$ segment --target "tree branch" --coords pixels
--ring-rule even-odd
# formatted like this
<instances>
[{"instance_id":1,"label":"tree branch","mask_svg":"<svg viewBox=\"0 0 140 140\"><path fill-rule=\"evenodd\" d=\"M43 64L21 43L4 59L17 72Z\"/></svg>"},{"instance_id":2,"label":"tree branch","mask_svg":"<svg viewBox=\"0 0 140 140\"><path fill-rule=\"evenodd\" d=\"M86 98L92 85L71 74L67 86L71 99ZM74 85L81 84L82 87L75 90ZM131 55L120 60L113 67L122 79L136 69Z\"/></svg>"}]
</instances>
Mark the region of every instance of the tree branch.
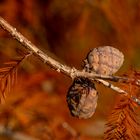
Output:
<instances>
[{"instance_id":1,"label":"tree branch","mask_svg":"<svg viewBox=\"0 0 140 140\"><path fill-rule=\"evenodd\" d=\"M140 80L131 79L125 78L127 77L110 76L102 75L94 73L90 73L83 71L78 70L73 67L73 68L70 67L62 64L50 57L38 48L32 43L28 40L19 32L6 21L1 17L0 18L0 26L5 30L9 32L13 37L15 39L18 41L27 49L32 53L36 55L39 58L45 63L47 64L58 72L60 72L72 78L73 80L76 77L84 77L89 78L100 83L101 83L106 86L118 92L119 93L124 93L122 94L127 95L129 94L125 91L119 88L114 86L108 82L103 80L108 80L116 82L121 82L126 83L133 82L137 85L140 86ZM134 97L130 98L135 102L140 105L140 101L136 98Z\"/></svg>"},{"instance_id":2,"label":"tree branch","mask_svg":"<svg viewBox=\"0 0 140 140\"><path fill-rule=\"evenodd\" d=\"M15 39L18 41L26 48L31 52L38 56L44 63L46 63L53 68L59 72L61 72L66 75L72 78L74 78L80 76L89 78L93 79L96 78L101 79L108 80L116 82L122 82L124 83L135 82L136 85L140 86L140 80L130 79L129 79L125 77L114 76L102 75L94 73L89 73L84 71L80 71L74 68L69 68L71 67L62 64L50 57L38 48L32 43L28 40L20 33L6 21L2 18L0 16L0 26L5 30L9 32L13 37Z\"/></svg>"}]
</instances>

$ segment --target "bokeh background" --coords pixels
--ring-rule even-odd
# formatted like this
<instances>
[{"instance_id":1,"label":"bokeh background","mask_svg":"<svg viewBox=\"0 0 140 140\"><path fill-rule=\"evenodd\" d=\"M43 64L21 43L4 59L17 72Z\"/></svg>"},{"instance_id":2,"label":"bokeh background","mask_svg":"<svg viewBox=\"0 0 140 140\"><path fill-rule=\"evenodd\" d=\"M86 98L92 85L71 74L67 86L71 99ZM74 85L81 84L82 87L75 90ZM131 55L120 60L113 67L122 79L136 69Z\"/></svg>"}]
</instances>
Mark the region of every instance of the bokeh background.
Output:
<instances>
[{"instance_id":1,"label":"bokeh background","mask_svg":"<svg viewBox=\"0 0 140 140\"><path fill-rule=\"evenodd\" d=\"M55 59L65 64L81 69L82 62L85 58L89 50L96 47L109 45L117 48L124 53L125 59L124 64L117 74L123 74L131 68L139 70L140 66L140 0L75 0L0 0L0 15L32 42ZM98 106L94 115L91 119L83 120L78 119L71 116L67 107L66 100L65 98L69 87L72 83L71 79L60 73L56 72L45 65L39 60L35 56L31 56L21 64L18 70L18 84L15 90L9 93L5 99L5 103L0 106L0 125L1 139L15 139L11 138L19 133L20 139L24 135L29 135L31 140L35 138L43 140L102 140L105 129L105 124L110 113L115 103L119 97L117 93L100 85L96 84L99 94ZM23 52L25 51L21 45L2 29L0 29L0 65L8 60L13 59L19 56L18 51ZM7 134L3 134L3 130Z\"/></svg>"}]
</instances>

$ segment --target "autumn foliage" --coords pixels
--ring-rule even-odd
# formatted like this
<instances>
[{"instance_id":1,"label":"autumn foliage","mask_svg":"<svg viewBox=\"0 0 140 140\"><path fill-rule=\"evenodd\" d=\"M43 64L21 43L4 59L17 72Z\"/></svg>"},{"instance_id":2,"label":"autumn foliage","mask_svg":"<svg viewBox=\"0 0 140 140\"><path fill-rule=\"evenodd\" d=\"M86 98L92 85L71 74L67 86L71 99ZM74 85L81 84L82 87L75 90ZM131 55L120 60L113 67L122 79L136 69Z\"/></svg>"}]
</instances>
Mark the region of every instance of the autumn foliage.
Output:
<instances>
[{"instance_id":1,"label":"autumn foliage","mask_svg":"<svg viewBox=\"0 0 140 140\"><path fill-rule=\"evenodd\" d=\"M4 30L0 29L0 94L1 98L0 111L0 139L13 139L26 140L27 138L30 140L38 139L45 140L102 140L100 139L110 140L114 139L119 140L138 140L140 137L139 111L140 107L134 103L129 98L129 96L134 95L139 98L140 89L131 82L130 85L117 83L117 85L130 93L128 97L121 96L117 93L96 83L99 99L95 113L91 119L85 120L72 117L69 112L66 102L66 95L70 86L72 83L71 79L53 70L44 64L33 55L25 49L7 33ZM41 49L57 60L70 66L73 66L80 69L82 64L82 60L85 59L87 52L95 47L108 45L113 46L122 51L125 57L123 66L119 72L130 78L140 79L139 73L140 69L139 60L140 46L139 48L140 40L140 15L139 11L140 7L140 2L137 0L127 0L123 1L115 0L76 0L78 1L72 0L19 0L0 0L0 15L12 25L17 28L20 32ZM130 70L130 67L137 71Z\"/></svg>"},{"instance_id":2,"label":"autumn foliage","mask_svg":"<svg viewBox=\"0 0 140 140\"><path fill-rule=\"evenodd\" d=\"M135 111L135 106L131 101L127 99L122 99L124 100L120 100L112 112L111 116L110 116L107 124L108 128L106 132L105 133L105 138L103 139L108 140L117 139L117 140L121 139L126 140L130 139L137 140L139 136L140 131L139 126L140 125Z\"/></svg>"}]
</instances>

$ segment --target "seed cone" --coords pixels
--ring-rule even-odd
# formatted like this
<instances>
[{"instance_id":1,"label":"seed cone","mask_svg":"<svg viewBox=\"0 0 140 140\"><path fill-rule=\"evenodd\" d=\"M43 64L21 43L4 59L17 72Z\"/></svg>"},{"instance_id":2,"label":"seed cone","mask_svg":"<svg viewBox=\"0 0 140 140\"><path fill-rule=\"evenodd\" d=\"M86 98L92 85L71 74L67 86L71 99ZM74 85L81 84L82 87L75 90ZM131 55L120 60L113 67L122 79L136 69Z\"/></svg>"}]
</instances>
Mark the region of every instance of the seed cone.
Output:
<instances>
[{"instance_id":1,"label":"seed cone","mask_svg":"<svg viewBox=\"0 0 140 140\"><path fill-rule=\"evenodd\" d=\"M73 117L74 116L79 118L83 118L86 119L91 117L94 113L97 105L98 93L96 90L94 83L87 78L82 77L78 77L76 78L75 78L73 83L71 87L69 89L67 95L67 101L69 109Z\"/></svg>"},{"instance_id":2,"label":"seed cone","mask_svg":"<svg viewBox=\"0 0 140 140\"><path fill-rule=\"evenodd\" d=\"M111 75L117 72L122 65L124 60L124 56L122 52L121 53L118 49L108 46L103 46L105 47L100 47L92 49L88 54L85 61L84 69L88 72L94 72L98 74L107 75Z\"/></svg>"}]
</instances>

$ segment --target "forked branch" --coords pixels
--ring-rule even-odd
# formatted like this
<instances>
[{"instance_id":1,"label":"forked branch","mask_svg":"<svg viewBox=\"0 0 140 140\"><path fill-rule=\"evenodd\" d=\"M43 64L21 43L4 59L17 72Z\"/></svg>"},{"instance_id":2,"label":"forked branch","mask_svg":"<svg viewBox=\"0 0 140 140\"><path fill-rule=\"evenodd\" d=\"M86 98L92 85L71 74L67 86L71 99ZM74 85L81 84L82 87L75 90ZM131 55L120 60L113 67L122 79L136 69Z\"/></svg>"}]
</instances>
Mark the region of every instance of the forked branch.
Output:
<instances>
[{"instance_id":1,"label":"forked branch","mask_svg":"<svg viewBox=\"0 0 140 140\"><path fill-rule=\"evenodd\" d=\"M99 82L106 86L111 88L116 91L120 93L124 93L122 94L127 95L129 94L125 91L119 88L114 86L106 81L103 80L108 80L116 82L120 82L127 83L132 82L139 86L140 86L140 80L130 79L129 79L125 77L111 76L101 75L94 73L90 73L83 71L78 70L73 67L73 68L70 67L62 64L50 57L38 48L32 43L27 39L13 27L6 21L2 18L0 16L0 25L2 28L10 33L10 35L12 35L14 39L18 40L24 47L34 54L44 62L57 71L62 73L72 78L72 79L76 77L86 77ZM140 105L140 100L134 97L130 98L135 102Z\"/></svg>"}]
</instances>

